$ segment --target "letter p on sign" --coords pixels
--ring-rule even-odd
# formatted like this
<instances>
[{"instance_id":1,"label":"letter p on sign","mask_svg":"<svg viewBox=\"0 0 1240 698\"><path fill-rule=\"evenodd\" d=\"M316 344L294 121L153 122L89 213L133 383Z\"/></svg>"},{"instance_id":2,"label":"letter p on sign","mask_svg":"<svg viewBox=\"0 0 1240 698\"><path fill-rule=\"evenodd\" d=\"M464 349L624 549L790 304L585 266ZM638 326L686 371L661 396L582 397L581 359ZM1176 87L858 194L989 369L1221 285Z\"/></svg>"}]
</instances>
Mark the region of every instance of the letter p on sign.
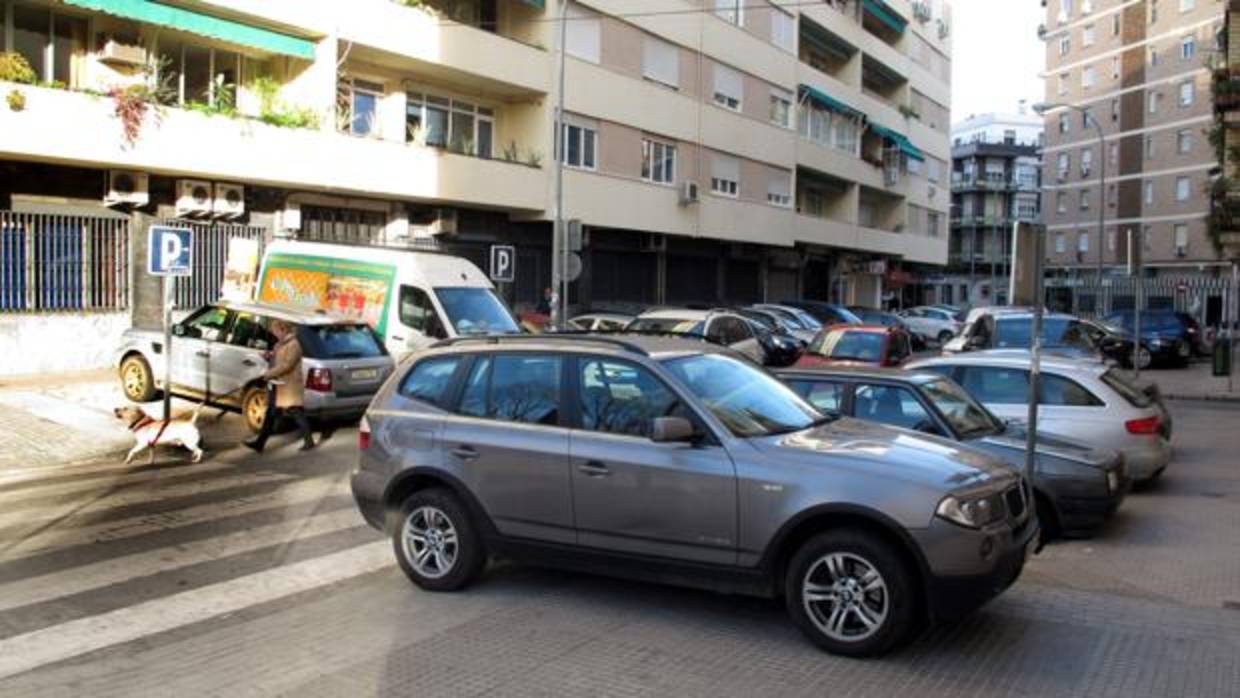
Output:
<instances>
[{"instance_id":1,"label":"letter p on sign","mask_svg":"<svg viewBox=\"0 0 1240 698\"><path fill-rule=\"evenodd\" d=\"M148 242L148 273L159 276L174 275L190 275L192 267L192 240L193 234L190 229L174 228L163 226L150 226Z\"/></svg>"}]
</instances>

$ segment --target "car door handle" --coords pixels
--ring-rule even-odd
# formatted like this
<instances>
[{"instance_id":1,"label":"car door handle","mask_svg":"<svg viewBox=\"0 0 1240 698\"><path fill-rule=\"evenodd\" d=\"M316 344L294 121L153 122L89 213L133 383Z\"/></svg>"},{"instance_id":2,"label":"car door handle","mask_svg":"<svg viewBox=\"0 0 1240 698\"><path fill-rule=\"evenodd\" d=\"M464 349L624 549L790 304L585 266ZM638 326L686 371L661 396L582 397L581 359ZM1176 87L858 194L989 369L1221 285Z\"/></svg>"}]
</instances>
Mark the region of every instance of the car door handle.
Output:
<instances>
[{"instance_id":1,"label":"car door handle","mask_svg":"<svg viewBox=\"0 0 1240 698\"><path fill-rule=\"evenodd\" d=\"M611 472L602 462L591 460L578 466L578 470L589 477L606 477L610 476Z\"/></svg>"},{"instance_id":2,"label":"car door handle","mask_svg":"<svg viewBox=\"0 0 1240 698\"><path fill-rule=\"evenodd\" d=\"M464 460L472 460L479 457L477 450L470 446L466 445L462 445L452 450L451 453L458 458Z\"/></svg>"}]
</instances>

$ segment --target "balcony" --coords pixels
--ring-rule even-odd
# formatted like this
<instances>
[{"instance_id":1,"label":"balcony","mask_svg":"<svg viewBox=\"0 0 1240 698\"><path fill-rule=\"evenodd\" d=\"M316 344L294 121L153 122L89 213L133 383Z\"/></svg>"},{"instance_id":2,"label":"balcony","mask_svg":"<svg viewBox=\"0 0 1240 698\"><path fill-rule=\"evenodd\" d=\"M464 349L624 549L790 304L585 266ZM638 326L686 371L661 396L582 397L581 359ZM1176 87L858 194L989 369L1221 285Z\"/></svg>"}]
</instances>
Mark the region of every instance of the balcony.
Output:
<instances>
[{"instance_id":1,"label":"balcony","mask_svg":"<svg viewBox=\"0 0 1240 698\"><path fill-rule=\"evenodd\" d=\"M961 176L953 174L951 187L953 192L972 191L1009 191L1013 190L1036 191L1037 187L1027 182L1020 182L1013 178L1008 178L1001 176L988 175L978 176Z\"/></svg>"},{"instance_id":2,"label":"balcony","mask_svg":"<svg viewBox=\"0 0 1240 698\"><path fill-rule=\"evenodd\" d=\"M381 196L541 212L546 206L546 171L540 167L455 154L437 149L345 135L326 130L275 127L250 119L213 116L175 108L164 108L159 118L148 112L133 145L126 144L112 98L62 90L22 86L26 101L23 111L0 110L0 156L47 162L130 169L173 176L186 176L366 196Z\"/></svg>"}]
</instances>

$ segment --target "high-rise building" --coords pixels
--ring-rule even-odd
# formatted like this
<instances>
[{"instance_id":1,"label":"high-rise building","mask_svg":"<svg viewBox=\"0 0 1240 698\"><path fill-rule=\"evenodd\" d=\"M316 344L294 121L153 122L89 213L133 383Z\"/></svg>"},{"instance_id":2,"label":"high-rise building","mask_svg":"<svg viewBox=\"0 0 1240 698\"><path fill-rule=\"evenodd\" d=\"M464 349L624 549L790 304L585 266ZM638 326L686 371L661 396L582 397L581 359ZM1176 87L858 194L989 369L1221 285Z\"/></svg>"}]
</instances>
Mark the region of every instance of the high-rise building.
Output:
<instances>
[{"instance_id":1,"label":"high-rise building","mask_svg":"<svg viewBox=\"0 0 1240 698\"><path fill-rule=\"evenodd\" d=\"M1108 272L1120 270L1129 260L1129 240L1143 240L1143 257L1147 275L1157 277L1214 276L1221 265L1207 232L1211 170L1219 164L1208 136L1212 114L1209 64L1216 60L1226 3L1215 0L1046 0L1046 24L1039 29L1046 47L1045 98L1050 108L1045 113L1044 185L1043 210L1048 232L1047 252L1049 265L1066 275L1095 275L1099 260ZM1105 163L1106 184L1103 192L1100 173ZM1101 130L1105 145L1100 145L1094 124ZM1099 206L1106 220L1099 231Z\"/></svg>"}]
</instances>

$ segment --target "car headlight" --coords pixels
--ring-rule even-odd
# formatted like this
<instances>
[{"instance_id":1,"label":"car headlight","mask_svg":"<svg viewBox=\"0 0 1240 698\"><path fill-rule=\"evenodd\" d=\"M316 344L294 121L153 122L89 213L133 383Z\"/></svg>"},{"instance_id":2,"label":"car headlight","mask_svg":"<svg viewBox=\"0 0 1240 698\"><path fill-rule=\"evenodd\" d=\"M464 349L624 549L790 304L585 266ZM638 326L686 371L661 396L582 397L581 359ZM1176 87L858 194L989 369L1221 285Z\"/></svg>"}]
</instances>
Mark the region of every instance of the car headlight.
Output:
<instances>
[{"instance_id":1,"label":"car headlight","mask_svg":"<svg viewBox=\"0 0 1240 698\"><path fill-rule=\"evenodd\" d=\"M1004 508L1001 495L997 494L978 497L958 497L951 495L946 496L939 504L936 510L936 515L958 525L970 528L979 528L1003 518L1004 514Z\"/></svg>"}]
</instances>

